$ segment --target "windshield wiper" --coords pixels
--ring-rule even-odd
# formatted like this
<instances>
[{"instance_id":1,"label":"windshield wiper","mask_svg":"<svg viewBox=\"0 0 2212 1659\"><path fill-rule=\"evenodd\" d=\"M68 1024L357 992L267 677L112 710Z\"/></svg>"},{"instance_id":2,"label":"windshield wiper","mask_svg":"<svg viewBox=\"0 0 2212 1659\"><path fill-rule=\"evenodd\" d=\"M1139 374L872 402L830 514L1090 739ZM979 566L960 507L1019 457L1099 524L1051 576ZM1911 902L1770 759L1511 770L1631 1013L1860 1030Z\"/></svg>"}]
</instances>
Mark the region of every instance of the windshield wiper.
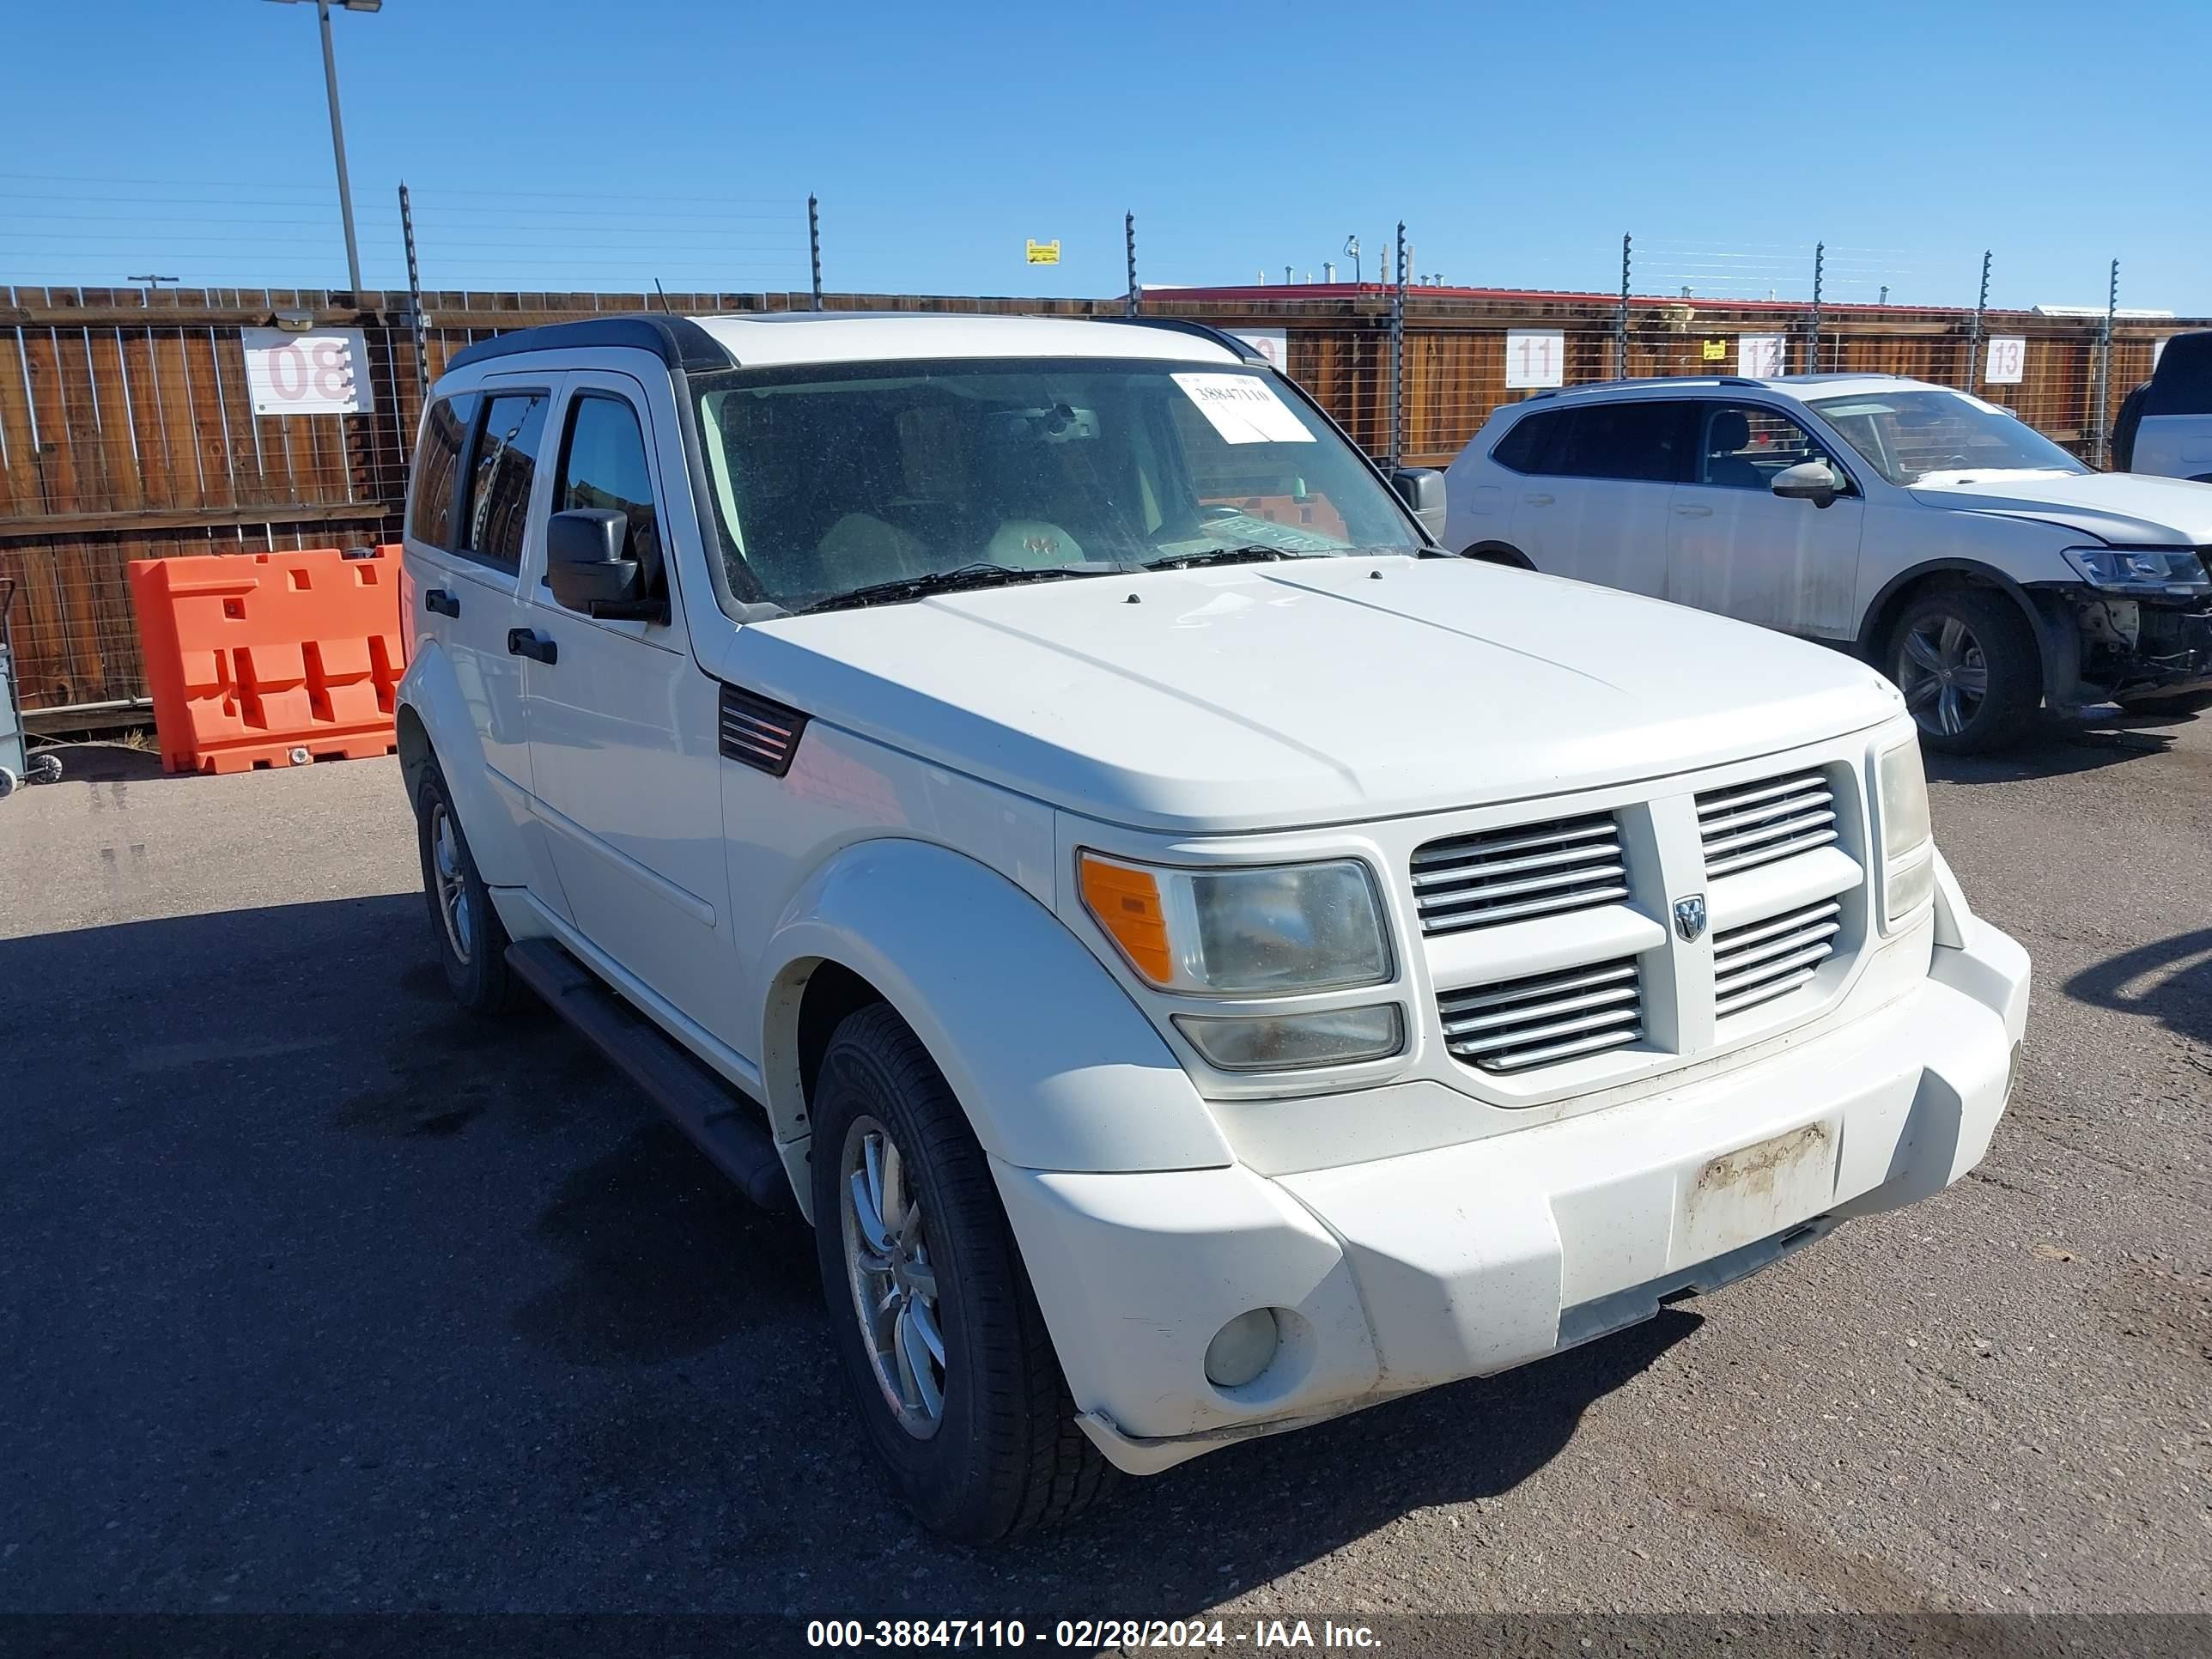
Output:
<instances>
[{"instance_id":1,"label":"windshield wiper","mask_svg":"<svg viewBox=\"0 0 2212 1659\"><path fill-rule=\"evenodd\" d=\"M1299 556L1280 549L1261 544L1248 545L1168 556L1142 563L1140 568L1148 571L1184 569L1218 565L1286 560Z\"/></svg>"},{"instance_id":2,"label":"windshield wiper","mask_svg":"<svg viewBox=\"0 0 2212 1659\"><path fill-rule=\"evenodd\" d=\"M936 594L1103 574L1066 567L1018 568L980 562L951 570L870 584L842 592L803 607L798 615L887 603L905 602Z\"/></svg>"}]
</instances>

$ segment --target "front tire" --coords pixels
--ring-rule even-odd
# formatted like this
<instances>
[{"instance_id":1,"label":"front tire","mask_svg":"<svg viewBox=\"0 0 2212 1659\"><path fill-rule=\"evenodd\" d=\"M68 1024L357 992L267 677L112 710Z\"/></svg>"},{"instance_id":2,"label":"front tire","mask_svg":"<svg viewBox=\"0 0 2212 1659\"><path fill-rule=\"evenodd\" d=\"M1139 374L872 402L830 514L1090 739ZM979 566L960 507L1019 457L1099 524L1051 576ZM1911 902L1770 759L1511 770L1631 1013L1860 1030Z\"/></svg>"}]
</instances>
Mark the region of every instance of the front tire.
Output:
<instances>
[{"instance_id":1,"label":"front tire","mask_svg":"<svg viewBox=\"0 0 2212 1659\"><path fill-rule=\"evenodd\" d=\"M1945 752L1975 754L2000 749L2016 740L2040 702L2039 663L2034 635L2018 607L2002 593L1975 588L1956 588L1927 594L1910 603L1893 630L1885 665L1917 720L1924 746Z\"/></svg>"},{"instance_id":2,"label":"front tire","mask_svg":"<svg viewBox=\"0 0 2212 1659\"><path fill-rule=\"evenodd\" d=\"M509 939L480 877L441 773L434 762L426 767L417 796L418 846L431 927L447 982L456 1000L473 1012L487 1014L507 1012L520 1000L520 988L509 974L505 956Z\"/></svg>"},{"instance_id":3,"label":"front tire","mask_svg":"<svg viewBox=\"0 0 2212 1659\"><path fill-rule=\"evenodd\" d=\"M1113 1473L1082 1432L981 1151L953 1093L916 1036L886 1004L876 1004L848 1016L830 1038L815 1092L811 1163L816 1249L834 1335L866 1434L901 1502L928 1528L956 1540L979 1544L1071 1517L1101 1496Z\"/></svg>"}]
</instances>

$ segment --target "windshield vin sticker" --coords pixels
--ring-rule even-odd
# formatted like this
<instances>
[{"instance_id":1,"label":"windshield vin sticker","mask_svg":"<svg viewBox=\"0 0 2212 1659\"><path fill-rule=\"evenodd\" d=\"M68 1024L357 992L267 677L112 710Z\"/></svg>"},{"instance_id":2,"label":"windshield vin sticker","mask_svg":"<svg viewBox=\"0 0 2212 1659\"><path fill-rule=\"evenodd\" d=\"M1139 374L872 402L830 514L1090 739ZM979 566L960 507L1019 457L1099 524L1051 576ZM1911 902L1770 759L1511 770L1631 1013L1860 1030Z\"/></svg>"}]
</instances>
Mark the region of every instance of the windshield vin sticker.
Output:
<instances>
[{"instance_id":1,"label":"windshield vin sticker","mask_svg":"<svg viewBox=\"0 0 2212 1659\"><path fill-rule=\"evenodd\" d=\"M1263 380L1237 374L1182 373L1170 377L1205 416L1226 443L1314 442L1313 434Z\"/></svg>"}]
</instances>

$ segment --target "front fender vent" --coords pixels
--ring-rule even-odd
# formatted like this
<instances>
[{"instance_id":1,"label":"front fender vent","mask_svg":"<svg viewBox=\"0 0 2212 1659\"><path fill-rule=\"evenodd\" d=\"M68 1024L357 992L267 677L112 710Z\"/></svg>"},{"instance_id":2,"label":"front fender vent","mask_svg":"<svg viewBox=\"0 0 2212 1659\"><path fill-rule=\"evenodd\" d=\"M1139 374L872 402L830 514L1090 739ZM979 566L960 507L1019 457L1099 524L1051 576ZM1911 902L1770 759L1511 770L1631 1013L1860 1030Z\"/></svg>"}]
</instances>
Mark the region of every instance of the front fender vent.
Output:
<instances>
[{"instance_id":1,"label":"front fender vent","mask_svg":"<svg viewBox=\"0 0 2212 1659\"><path fill-rule=\"evenodd\" d=\"M720 690L719 742L720 755L778 777L787 775L808 718L805 713L724 683Z\"/></svg>"}]
</instances>

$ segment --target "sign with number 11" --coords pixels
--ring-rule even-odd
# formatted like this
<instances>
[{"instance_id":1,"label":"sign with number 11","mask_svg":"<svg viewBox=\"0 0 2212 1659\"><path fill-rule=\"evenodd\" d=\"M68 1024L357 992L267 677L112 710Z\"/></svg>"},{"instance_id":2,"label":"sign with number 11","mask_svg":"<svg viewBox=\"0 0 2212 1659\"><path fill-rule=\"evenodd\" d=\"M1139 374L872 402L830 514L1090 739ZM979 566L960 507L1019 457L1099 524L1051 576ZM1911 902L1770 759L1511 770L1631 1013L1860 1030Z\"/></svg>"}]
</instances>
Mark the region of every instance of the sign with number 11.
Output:
<instances>
[{"instance_id":1,"label":"sign with number 11","mask_svg":"<svg viewBox=\"0 0 2212 1659\"><path fill-rule=\"evenodd\" d=\"M1558 387L1563 386L1564 334L1561 331L1511 330L1506 335L1504 384L1507 389Z\"/></svg>"}]
</instances>

